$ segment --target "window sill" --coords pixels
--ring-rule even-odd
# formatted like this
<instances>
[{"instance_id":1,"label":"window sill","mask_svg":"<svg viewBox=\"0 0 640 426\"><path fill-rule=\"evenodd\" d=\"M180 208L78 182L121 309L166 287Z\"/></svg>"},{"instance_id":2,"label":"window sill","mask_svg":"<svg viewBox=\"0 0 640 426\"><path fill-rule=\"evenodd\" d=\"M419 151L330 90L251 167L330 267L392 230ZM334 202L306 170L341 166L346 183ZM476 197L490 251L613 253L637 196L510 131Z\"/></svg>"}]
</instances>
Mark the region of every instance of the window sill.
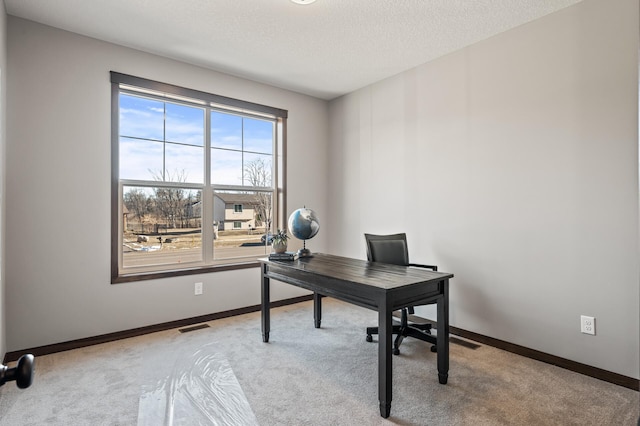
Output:
<instances>
[{"instance_id":1,"label":"window sill","mask_svg":"<svg viewBox=\"0 0 640 426\"><path fill-rule=\"evenodd\" d=\"M233 270L256 268L261 264L256 260L252 260L247 262L212 266L181 269L166 271L158 271L141 273L121 274L115 274L111 279L111 284L116 284L147 280L158 279L180 276L200 274L210 273Z\"/></svg>"}]
</instances>

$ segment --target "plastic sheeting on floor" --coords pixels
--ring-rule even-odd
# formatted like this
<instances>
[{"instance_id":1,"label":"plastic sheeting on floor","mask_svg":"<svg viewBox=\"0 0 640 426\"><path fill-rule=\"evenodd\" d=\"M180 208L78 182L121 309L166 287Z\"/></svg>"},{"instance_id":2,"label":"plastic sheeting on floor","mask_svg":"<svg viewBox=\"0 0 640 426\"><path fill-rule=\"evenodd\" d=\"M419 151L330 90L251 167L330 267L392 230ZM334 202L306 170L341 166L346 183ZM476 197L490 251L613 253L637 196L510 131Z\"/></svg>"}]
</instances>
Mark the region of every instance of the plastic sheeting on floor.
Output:
<instances>
[{"instance_id":1,"label":"plastic sheeting on floor","mask_svg":"<svg viewBox=\"0 0 640 426\"><path fill-rule=\"evenodd\" d=\"M172 360L167 360L167 371L158 373L155 383L145 384L139 401L138 426L179 425L218 425L222 426L233 425L258 425L257 420L228 361L221 355L216 353L213 344L207 344L192 354L178 355L173 366L169 365Z\"/></svg>"}]
</instances>

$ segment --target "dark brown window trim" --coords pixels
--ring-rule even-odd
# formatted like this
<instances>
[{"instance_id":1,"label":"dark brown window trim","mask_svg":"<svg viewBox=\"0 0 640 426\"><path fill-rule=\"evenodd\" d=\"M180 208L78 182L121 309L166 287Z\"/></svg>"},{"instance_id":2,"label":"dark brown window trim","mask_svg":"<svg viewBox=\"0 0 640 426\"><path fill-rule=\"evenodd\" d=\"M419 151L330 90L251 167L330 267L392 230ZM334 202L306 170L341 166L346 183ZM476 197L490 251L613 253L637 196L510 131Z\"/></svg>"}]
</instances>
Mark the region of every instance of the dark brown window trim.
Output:
<instances>
[{"instance_id":1,"label":"dark brown window trim","mask_svg":"<svg viewBox=\"0 0 640 426\"><path fill-rule=\"evenodd\" d=\"M112 279L111 283L114 284L140 281L173 277L178 276L183 276L201 274L216 272L254 268L258 268L260 265L258 261L250 261L252 262L219 265L202 267L187 268L185 269L177 269L166 271L149 272L145 273L120 274Z\"/></svg>"},{"instance_id":2,"label":"dark brown window trim","mask_svg":"<svg viewBox=\"0 0 640 426\"><path fill-rule=\"evenodd\" d=\"M111 89L111 114L112 120L111 127L111 225L111 284L123 283L172 277L259 267L259 263L255 260L221 265L209 265L191 268L166 270L142 273L122 274L119 267L119 253L118 244L113 243L119 228L119 166L117 161L119 154L118 120L112 117L119 117L119 102L120 84L128 85L186 97L248 110L269 114L281 119L285 122L288 116L287 110L213 94L183 87L111 71L110 75ZM285 195L286 171L286 145L287 135L286 124L282 130L282 140L281 153L277 157L279 174L277 175L276 190L277 203L280 207L277 211L276 223L281 227L285 226L286 199Z\"/></svg>"},{"instance_id":3,"label":"dark brown window trim","mask_svg":"<svg viewBox=\"0 0 640 426\"><path fill-rule=\"evenodd\" d=\"M148 89L160 92L164 92L189 98L198 99L204 101L258 112L272 115L281 118L287 118L289 111L264 105L223 96L186 88L172 84L164 83L139 77L111 71L110 76L111 83L122 84Z\"/></svg>"}]
</instances>

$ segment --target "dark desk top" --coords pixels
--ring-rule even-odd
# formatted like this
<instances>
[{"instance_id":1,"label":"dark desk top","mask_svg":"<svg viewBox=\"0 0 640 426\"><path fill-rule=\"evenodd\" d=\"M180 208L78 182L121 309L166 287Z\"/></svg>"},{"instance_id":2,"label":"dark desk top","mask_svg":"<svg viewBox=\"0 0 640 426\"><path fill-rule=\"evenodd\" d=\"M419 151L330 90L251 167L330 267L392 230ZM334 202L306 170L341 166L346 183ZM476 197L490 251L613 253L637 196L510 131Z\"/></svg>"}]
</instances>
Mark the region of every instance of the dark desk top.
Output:
<instances>
[{"instance_id":1,"label":"dark desk top","mask_svg":"<svg viewBox=\"0 0 640 426\"><path fill-rule=\"evenodd\" d=\"M276 268L281 267L335 279L352 283L365 285L387 290L432 281L437 281L452 278L454 274L433 271L426 269L386 264L320 253L315 253L310 257L303 257L293 261L274 261L267 258L258 259L262 263L267 264Z\"/></svg>"},{"instance_id":2,"label":"dark desk top","mask_svg":"<svg viewBox=\"0 0 640 426\"><path fill-rule=\"evenodd\" d=\"M392 330L392 311L409 306L437 303L437 332L436 336L437 350L438 377L441 384L447 384L449 363L448 283L453 274L432 271L427 269L378 263L325 254L318 253L309 257L305 257L292 261L278 261L261 258L261 302L263 342L269 342L270 322L270 280L272 279L313 291L315 328L320 328L322 307L322 296L333 297L378 312L378 387L381 417L387 418L390 414L392 395Z\"/></svg>"}]
</instances>

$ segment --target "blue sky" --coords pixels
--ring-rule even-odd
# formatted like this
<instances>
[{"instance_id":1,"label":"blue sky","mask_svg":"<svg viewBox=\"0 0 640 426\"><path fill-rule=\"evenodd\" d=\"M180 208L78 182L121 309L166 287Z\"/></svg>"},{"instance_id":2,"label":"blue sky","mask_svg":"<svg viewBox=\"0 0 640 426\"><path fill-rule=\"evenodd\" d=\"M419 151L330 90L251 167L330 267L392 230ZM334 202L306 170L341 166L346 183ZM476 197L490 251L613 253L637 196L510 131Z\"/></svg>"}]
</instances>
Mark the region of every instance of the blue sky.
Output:
<instances>
[{"instance_id":1,"label":"blue sky","mask_svg":"<svg viewBox=\"0 0 640 426\"><path fill-rule=\"evenodd\" d=\"M204 125L205 109L166 102L121 93L120 98L120 179L154 180L151 171L157 174L163 169L163 151L166 163L165 168L173 176L184 171L188 183L204 183ZM219 184L242 185L243 164L256 158L261 158L271 165L273 122L211 111L211 135L212 175L213 183Z\"/></svg>"}]
</instances>

